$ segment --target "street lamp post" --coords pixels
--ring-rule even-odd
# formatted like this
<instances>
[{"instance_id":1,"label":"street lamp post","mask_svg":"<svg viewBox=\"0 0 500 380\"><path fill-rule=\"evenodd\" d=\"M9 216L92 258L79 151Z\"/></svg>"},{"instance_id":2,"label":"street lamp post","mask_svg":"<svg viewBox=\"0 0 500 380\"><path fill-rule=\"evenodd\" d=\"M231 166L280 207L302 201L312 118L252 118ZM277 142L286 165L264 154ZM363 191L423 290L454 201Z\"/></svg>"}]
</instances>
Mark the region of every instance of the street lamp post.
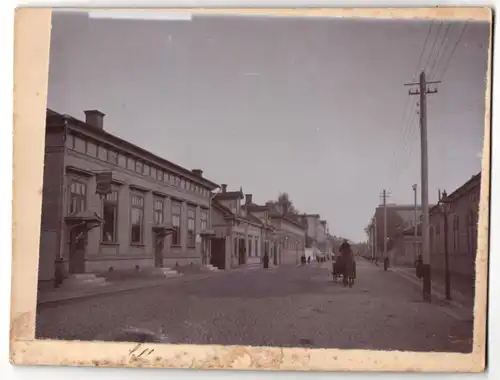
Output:
<instances>
[{"instance_id":1,"label":"street lamp post","mask_svg":"<svg viewBox=\"0 0 500 380\"><path fill-rule=\"evenodd\" d=\"M298 248L299 244L299 240L297 240L296 243L296 262L298 265L299 261L299 252Z\"/></svg>"},{"instance_id":2,"label":"street lamp post","mask_svg":"<svg viewBox=\"0 0 500 380\"><path fill-rule=\"evenodd\" d=\"M451 293L450 275L449 264L449 260L448 237L448 215L450 206L449 202L446 198L447 196L446 191L443 191L441 199L439 201L440 210L442 211L444 222L444 244L445 266L445 300L452 300Z\"/></svg>"},{"instance_id":3,"label":"street lamp post","mask_svg":"<svg viewBox=\"0 0 500 380\"><path fill-rule=\"evenodd\" d=\"M288 236L285 236L285 237L283 241L283 251L285 251L285 249L287 253L288 251ZM288 253L287 254L288 256Z\"/></svg>"}]
</instances>

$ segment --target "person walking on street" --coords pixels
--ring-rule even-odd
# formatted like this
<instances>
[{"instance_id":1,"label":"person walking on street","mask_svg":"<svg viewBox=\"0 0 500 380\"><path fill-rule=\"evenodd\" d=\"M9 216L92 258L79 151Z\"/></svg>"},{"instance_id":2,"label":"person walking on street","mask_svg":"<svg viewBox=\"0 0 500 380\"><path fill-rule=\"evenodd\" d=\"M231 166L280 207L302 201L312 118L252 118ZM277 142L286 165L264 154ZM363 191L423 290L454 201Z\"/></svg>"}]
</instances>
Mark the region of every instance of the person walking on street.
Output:
<instances>
[{"instance_id":1,"label":"person walking on street","mask_svg":"<svg viewBox=\"0 0 500 380\"><path fill-rule=\"evenodd\" d=\"M269 267L269 257L267 253L265 253L263 257L263 265L264 269L268 269Z\"/></svg>"}]
</instances>

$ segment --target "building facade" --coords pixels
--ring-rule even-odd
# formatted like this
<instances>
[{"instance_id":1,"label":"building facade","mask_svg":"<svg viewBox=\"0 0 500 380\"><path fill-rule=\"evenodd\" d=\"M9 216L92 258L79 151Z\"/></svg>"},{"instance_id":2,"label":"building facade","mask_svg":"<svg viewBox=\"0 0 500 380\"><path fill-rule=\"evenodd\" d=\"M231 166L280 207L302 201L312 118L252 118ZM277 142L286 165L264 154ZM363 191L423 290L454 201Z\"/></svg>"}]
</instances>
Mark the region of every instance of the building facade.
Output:
<instances>
[{"instance_id":1,"label":"building facade","mask_svg":"<svg viewBox=\"0 0 500 380\"><path fill-rule=\"evenodd\" d=\"M62 259L66 271L73 274L133 268L157 267L201 263L202 241L199 233L210 227L211 192L219 186L203 177L202 170L188 170L106 132L103 124L104 114L98 111L85 111L86 122L49 110L47 114L39 273L39 281L45 281L54 279L54 268L56 259ZM100 173L111 173L112 192L102 198L96 192ZM162 240L158 231L170 231ZM90 221L95 223L89 229Z\"/></svg>"},{"instance_id":2,"label":"building facade","mask_svg":"<svg viewBox=\"0 0 500 380\"><path fill-rule=\"evenodd\" d=\"M275 229L280 248L279 249L279 262L285 264L294 264L300 262L300 257L305 254L305 247L307 226L303 224L296 218L286 213L280 213L273 210L269 215L271 223Z\"/></svg>"},{"instance_id":3,"label":"building facade","mask_svg":"<svg viewBox=\"0 0 500 380\"><path fill-rule=\"evenodd\" d=\"M251 194L243 195L243 191L227 191L227 185L221 185L222 191L212 199L213 227L216 237L211 239L211 264L219 269L227 269L251 265L261 266L263 256L267 253L271 265L279 265L281 261L277 235L275 233L275 229L270 222L268 206L260 206L253 203ZM245 204L240 203L245 198Z\"/></svg>"},{"instance_id":4,"label":"building facade","mask_svg":"<svg viewBox=\"0 0 500 380\"><path fill-rule=\"evenodd\" d=\"M417 234L415 237L414 222L411 222L401 227L398 234L392 238L391 250L389 252L389 257L391 265L395 266L414 267L421 251L421 223L417 221ZM411 226L406 226L411 223Z\"/></svg>"},{"instance_id":5,"label":"building facade","mask_svg":"<svg viewBox=\"0 0 500 380\"><path fill-rule=\"evenodd\" d=\"M432 271L444 272L445 237L447 234L448 240L449 264L450 272L470 277L473 277L475 273L475 262L477 247L477 232L479 212L480 188L481 174L479 173L471 178L464 184L453 192L442 199L449 206L448 213L448 230L446 235L444 228L444 215L443 211L440 207L436 206L430 209L429 215L430 223L430 235L431 257Z\"/></svg>"},{"instance_id":6,"label":"building facade","mask_svg":"<svg viewBox=\"0 0 500 380\"><path fill-rule=\"evenodd\" d=\"M369 235L369 239L371 243L373 255L379 259L383 259L384 251L384 240L387 240L386 248L389 260L395 255L394 248L397 244L398 239L402 236L403 231L412 227L415 223L415 215L418 223L421 213L421 205L407 205L387 204L385 213L386 215L386 228L384 232L384 206L380 205L376 208L375 212L366 230Z\"/></svg>"},{"instance_id":7,"label":"building facade","mask_svg":"<svg viewBox=\"0 0 500 380\"><path fill-rule=\"evenodd\" d=\"M318 225L316 238L317 242L317 246L320 251L324 254L328 254L327 233L327 224L326 220L320 220Z\"/></svg>"},{"instance_id":8,"label":"building facade","mask_svg":"<svg viewBox=\"0 0 500 380\"><path fill-rule=\"evenodd\" d=\"M306 232L306 248L311 248L318 249L318 232L320 225L320 214L302 214L301 219L307 227Z\"/></svg>"},{"instance_id":9,"label":"building facade","mask_svg":"<svg viewBox=\"0 0 500 380\"><path fill-rule=\"evenodd\" d=\"M246 210L241 201L245 198L242 189L238 191L227 191L227 184L221 185L222 191L213 197L214 226L217 235L219 239L224 239L224 250L221 243L212 242L212 264L220 269L228 269L250 264L255 265L260 265L263 252L263 239L265 226L259 219ZM216 249L214 244L220 244L220 248ZM252 199L249 193L246 197Z\"/></svg>"}]
</instances>

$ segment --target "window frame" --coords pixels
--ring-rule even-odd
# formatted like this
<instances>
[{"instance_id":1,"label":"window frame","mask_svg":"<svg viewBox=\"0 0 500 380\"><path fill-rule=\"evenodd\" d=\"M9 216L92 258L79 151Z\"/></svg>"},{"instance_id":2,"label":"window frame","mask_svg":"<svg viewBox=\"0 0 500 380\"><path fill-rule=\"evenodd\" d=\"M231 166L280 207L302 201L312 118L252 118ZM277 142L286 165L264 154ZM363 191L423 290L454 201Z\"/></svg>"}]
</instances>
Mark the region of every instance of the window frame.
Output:
<instances>
[{"instance_id":1,"label":"window frame","mask_svg":"<svg viewBox=\"0 0 500 380\"><path fill-rule=\"evenodd\" d=\"M102 199L101 206L101 210L103 218L103 223L101 227L101 234L100 238L101 240L101 244L117 244L119 240L118 237L118 213L119 193L118 189L112 189L112 192ZM110 205L114 208L113 227L113 235L111 240L104 240L105 234L105 214L104 209L106 205ZM113 197L115 199L109 199Z\"/></svg>"},{"instance_id":2,"label":"window frame","mask_svg":"<svg viewBox=\"0 0 500 380\"><path fill-rule=\"evenodd\" d=\"M94 158L98 158L98 152L99 146L96 142L88 140L86 143L86 155L87 155ZM90 151L93 149L93 152ZM94 148L91 148L92 147Z\"/></svg>"},{"instance_id":3,"label":"window frame","mask_svg":"<svg viewBox=\"0 0 500 380\"><path fill-rule=\"evenodd\" d=\"M83 212L86 210L87 206L88 182L82 179L72 178L68 186L69 194L68 211L67 209L68 215L73 215L79 212ZM83 201L83 209L72 212L72 207L74 198L78 200ZM73 185L81 185L83 189L83 194L77 192L73 192Z\"/></svg>"},{"instance_id":4,"label":"window frame","mask_svg":"<svg viewBox=\"0 0 500 380\"><path fill-rule=\"evenodd\" d=\"M144 233L145 219L144 221L145 197L143 193L137 193L133 192L135 193L131 193L130 202L130 245L140 246L144 245ZM140 211L140 224L135 224L134 225L133 218L133 214L134 210ZM139 241L133 241L134 236L133 227L139 225L140 227ZM141 200L142 205L134 205L134 199Z\"/></svg>"},{"instance_id":5,"label":"window frame","mask_svg":"<svg viewBox=\"0 0 500 380\"><path fill-rule=\"evenodd\" d=\"M135 160L135 172L142 175L143 173L143 162L139 160Z\"/></svg>"},{"instance_id":6,"label":"window frame","mask_svg":"<svg viewBox=\"0 0 500 380\"><path fill-rule=\"evenodd\" d=\"M164 217L165 203L165 199L162 197L157 197L154 197L153 208L153 221L154 225L160 225L164 224ZM158 220L157 216L161 216ZM157 207L160 205L162 207Z\"/></svg>"},{"instance_id":7,"label":"window frame","mask_svg":"<svg viewBox=\"0 0 500 380\"><path fill-rule=\"evenodd\" d=\"M182 231L182 204L173 200L171 208L171 222L174 230L172 234L171 242L171 246L178 247L182 246L182 239L181 235ZM178 221L175 220L178 218Z\"/></svg>"},{"instance_id":8,"label":"window frame","mask_svg":"<svg viewBox=\"0 0 500 380\"><path fill-rule=\"evenodd\" d=\"M119 154L116 150L112 149L107 149L107 162L114 165L118 165L118 158ZM113 157L115 158L112 158Z\"/></svg>"},{"instance_id":9,"label":"window frame","mask_svg":"<svg viewBox=\"0 0 500 380\"><path fill-rule=\"evenodd\" d=\"M208 211L204 209L202 209L200 213L200 231L203 231L208 229Z\"/></svg>"},{"instance_id":10,"label":"window frame","mask_svg":"<svg viewBox=\"0 0 500 380\"><path fill-rule=\"evenodd\" d=\"M196 209L188 206L187 213L187 247L190 248L195 248L196 246ZM192 227L191 229L190 222L192 222Z\"/></svg>"}]
</instances>

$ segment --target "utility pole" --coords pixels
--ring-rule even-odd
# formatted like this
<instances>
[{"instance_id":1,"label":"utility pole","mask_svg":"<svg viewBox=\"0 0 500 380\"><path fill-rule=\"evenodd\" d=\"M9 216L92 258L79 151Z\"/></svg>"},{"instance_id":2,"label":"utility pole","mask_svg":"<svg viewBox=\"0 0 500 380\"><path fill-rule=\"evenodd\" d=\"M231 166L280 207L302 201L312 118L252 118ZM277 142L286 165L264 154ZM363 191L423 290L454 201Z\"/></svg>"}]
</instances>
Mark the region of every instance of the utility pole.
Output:
<instances>
[{"instance_id":1,"label":"utility pole","mask_svg":"<svg viewBox=\"0 0 500 380\"><path fill-rule=\"evenodd\" d=\"M371 243L370 241L371 247L371 253L372 261L374 260L375 256L375 233L374 218L372 218L371 229Z\"/></svg>"},{"instance_id":2,"label":"utility pole","mask_svg":"<svg viewBox=\"0 0 500 380\"><path fill-rule=\"evenodd\" d=\"M418 235L417 214L417 183L412 186L414 193L414 259L415 263L418 258L417 248L418 246L417 239L418 241Z\"/></svg>"},{"instance_id":3,"label":"utility pole","mask_svg":"<svg viewBox=\"0 0 500 380\"><path fill-rule=\"evenodd\" d=\"M384 211L383 220L383 224L384 236L383 247L384 267L384 271L387 271L388 267L388 263L387 242L387 200L388 194L386 190L384 189L382 194L383 200L383 213Z\"/></svg>"},{"instance_id":4,"label":"utility pole","mask_svg":"<svg viewBox=\"0 0 500 380\"><path fill-rule=\"evenodd\" d=\"M425 73L423 70L420 75L418 83L409 83L404 85L409 86L413 86L418 85L419 89L414 91L410 90L408 95L419 95L420 117L421 160L421 191L422 213L422 254L423 262L422 266L423 288L423 299L431 303L431 266L430 247L429 224L428 178L428 152L427 129L427 106L426 108L427 95L437 93L437 89L428 89L426 85L440 83L440 81L428 82L427 83Z\"/></svg>"},{"instance_id":5,"label":"utility pole","mask_svg":"<svg viewBox=\"0 0 500 380\"><path fill-rule=\"evenodd\" d=\"M442 196L439 200L440 205L442 209L444 220L444 247L445 253L444 251L445 259L445 299L449 301L452 299L451 292L450 276L449 263L449 259L448 236L448 223L449 205L446 191L443 191Z\"/></svg>"},{"instance_id":6,"label":"utility pole","mask_svg":"<svg viewBox=\"0 0 500 380\"><path fill-rule=\"evenodd\" d=\"M374 253L375 261L377 264L378 266L378 255L377 238L377 232L378 234L377 227L377 222L376 215L375 213L374 222Z\"/></svg>"}]
</instances>

